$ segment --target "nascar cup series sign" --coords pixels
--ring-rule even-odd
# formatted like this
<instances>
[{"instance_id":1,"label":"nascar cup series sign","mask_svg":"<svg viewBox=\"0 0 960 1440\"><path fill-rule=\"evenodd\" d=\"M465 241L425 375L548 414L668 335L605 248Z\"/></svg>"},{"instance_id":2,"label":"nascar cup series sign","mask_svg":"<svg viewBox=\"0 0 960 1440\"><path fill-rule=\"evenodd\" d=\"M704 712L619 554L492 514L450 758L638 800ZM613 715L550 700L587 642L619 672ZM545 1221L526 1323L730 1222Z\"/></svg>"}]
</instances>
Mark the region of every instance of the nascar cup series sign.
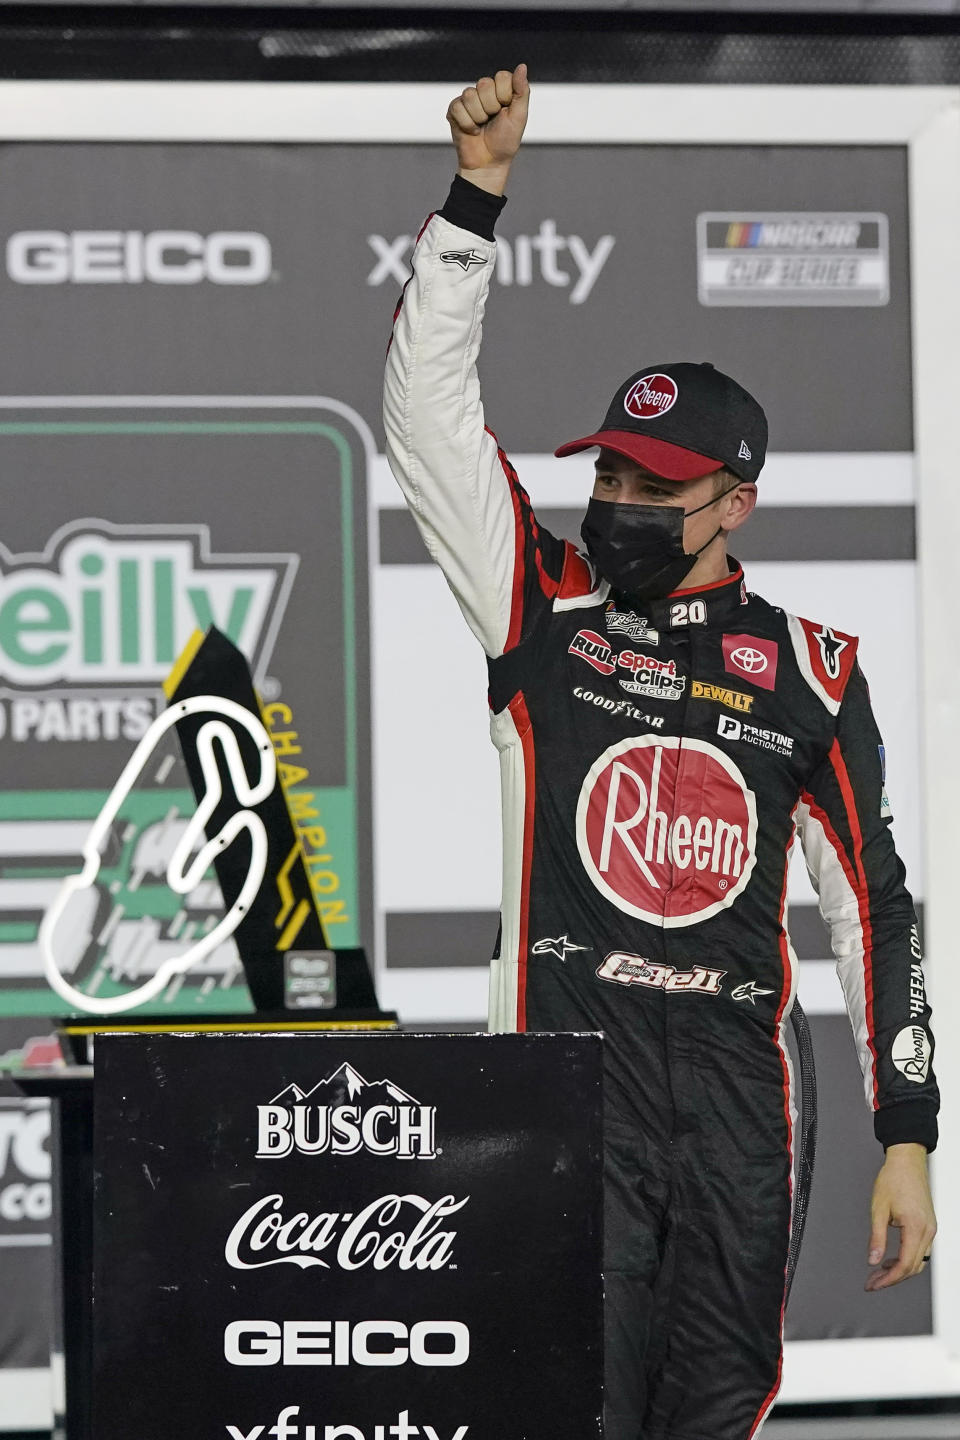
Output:
<instances>
[{"instance_id":1,"label":"nascar cup series sign","mask_svg":"<svg viewBox=\"0 0 960 1440\"><path fill-rule=\"evenodd\" d=\"M703 212L697 217L698 297L704 306L881 306L889 302L889 248L887 215L879 213L733 213Z\"/></svg>"},{"instance_id":2,"label":"nascar cup series sign","mask_svg":"<svg viewBox=\"0 0 960 1440\"><path fill-rule=\"evenodd\" d=\"M600 1149L600 1037L587 1035L393 1036L110 1036L99 1042L96 1078L95 1427L96 1440L165 1440L174 1433L206 1440L487 1440L545 1440L598 1433L601 1402Z\"/></svg>"}]
</instances>

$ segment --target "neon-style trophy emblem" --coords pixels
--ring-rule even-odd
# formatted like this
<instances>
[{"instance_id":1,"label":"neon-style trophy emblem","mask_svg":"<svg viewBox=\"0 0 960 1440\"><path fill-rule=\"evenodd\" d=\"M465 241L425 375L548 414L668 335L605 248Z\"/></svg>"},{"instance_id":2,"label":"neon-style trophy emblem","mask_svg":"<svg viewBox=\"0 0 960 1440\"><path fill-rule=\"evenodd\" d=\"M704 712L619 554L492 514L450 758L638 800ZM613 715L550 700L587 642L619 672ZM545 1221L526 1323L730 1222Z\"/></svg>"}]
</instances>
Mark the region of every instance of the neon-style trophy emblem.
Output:
<instances>
[{"instance_id":1,"label":"neon-style trophy emblem","mask_svg":"<svg viewBox=\"0 0 960 1440\"><path fill-rule=\"evenodd\" d=\"M45 974L52 988L75 1009L102 1016L120 1014L159 996L175 977L199 963L234 933L249 912L268 868L268 836L262 818L253 810L274 791L277 772L275 750L261 721L250 709L222 695L204 694L179 700L156 719L137 746L90 831L83 848L82 871L65 879L43 918L38 937ZM202 798L173 851L166 868L166 883L181 896L196 889L213 863L245 832L250 838L250 862L238 894L218 923L181 953L165 960L144 984L121 995L102 998L80 990L68 981L57 962L57 935L73 896L94 886L103 861L103 846L125 800L169 729L186 718L206 714L215 717L200 726L194 742L204 784ZM225 767L239 805L213 836L206 837L207 825L224 796L221 763ZM251 778L236 735L227 720L246 729L256 747L257 773Z\"/></svg>"}]
</instances>

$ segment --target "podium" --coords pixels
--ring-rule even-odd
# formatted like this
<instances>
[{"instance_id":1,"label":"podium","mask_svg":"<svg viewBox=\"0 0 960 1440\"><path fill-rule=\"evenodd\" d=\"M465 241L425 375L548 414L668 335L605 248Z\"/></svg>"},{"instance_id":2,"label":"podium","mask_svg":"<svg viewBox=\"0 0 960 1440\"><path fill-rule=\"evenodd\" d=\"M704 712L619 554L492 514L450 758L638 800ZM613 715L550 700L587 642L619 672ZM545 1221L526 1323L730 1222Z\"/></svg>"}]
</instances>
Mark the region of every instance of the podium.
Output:
<instances>
[{"instance_id":1,"label":"podium","mask_svg":"<svg viewBox=\"0 0 960 1440\"><path fill-rule=\"evenodd\" d=\"M414 1035L395 1033L99 1035L94 1064L92 1411L67 1420L67 1440L166 1440L173 1435L224 1440L480 1440L576 1440L599 1432L602 1403L601 1038L595 1035ZM72 1346L85 1337L67 1334L67 1370Z\"/></svg>"}]
</instances>

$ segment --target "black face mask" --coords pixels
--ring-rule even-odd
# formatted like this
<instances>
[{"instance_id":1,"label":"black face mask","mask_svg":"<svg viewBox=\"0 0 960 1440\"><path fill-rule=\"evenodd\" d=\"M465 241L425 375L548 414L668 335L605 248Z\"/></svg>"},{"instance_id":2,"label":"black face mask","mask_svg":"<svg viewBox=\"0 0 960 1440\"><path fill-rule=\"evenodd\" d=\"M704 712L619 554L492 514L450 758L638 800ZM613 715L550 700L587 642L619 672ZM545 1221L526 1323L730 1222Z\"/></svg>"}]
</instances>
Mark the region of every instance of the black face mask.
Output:
<instances>
[{"instance_id":1,"label":"black face mask","mask_svg":"<svg viewBox=\"0 0 960 1440\"><path fill-rule=\"evenodd\" d=\"M712 506L738 486L733 487L688 513L676 505L643 505L590 499L581 530L587 552L601 574L616 590L639 599L662 598L677 589L693 567L698 557L721 534L722 526L694 553L686 553L682 544L685 518Z\"/></svg>"}]
</instances>

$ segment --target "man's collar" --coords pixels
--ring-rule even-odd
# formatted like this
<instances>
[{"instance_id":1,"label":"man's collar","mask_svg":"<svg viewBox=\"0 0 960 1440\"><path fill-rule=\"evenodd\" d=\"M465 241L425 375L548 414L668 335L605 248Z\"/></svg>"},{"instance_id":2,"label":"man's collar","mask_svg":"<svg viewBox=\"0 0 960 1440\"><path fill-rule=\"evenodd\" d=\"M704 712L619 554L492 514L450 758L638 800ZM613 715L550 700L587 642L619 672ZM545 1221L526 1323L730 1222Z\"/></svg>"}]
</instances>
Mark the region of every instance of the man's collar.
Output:
<instances>
[{"instance_id":1,"label":"man's collar","mask_svg":"<svg viewBox=\"0 0 960 1440\"><path fill-rule=\"evenodd\" d=\"M657 630L678 630L692 626L705 625L716 628L729 624L747 603L747 592L742 567L733 557L728 557L729 574L724 578L697 588L679 589L662 598L643 601L612 592L610 606L616 610L629 611L645 618L650 627Z\"/></svg>"}]
</instances>

